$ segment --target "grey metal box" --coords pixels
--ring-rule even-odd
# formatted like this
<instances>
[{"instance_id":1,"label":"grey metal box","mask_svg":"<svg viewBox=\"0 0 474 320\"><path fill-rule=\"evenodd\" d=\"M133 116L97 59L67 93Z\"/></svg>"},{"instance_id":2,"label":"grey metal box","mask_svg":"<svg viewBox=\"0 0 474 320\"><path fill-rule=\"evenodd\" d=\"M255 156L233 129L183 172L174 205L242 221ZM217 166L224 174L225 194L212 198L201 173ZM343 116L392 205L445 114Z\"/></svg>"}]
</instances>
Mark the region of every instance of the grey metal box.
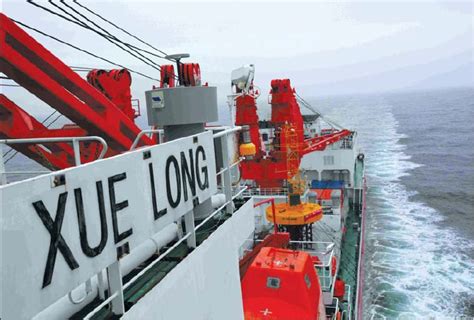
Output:
<instances>
[{"instance_id":1,"label":"grey metal box","mask_svg":"<svg viewBox=\"0 0 474 320\"><path fill-rule=\"evenodd\" d=\"M162 88L151 90L145 92L146 98L148 121L149 125L156 126L163 126L213 122L218 120L217 101L217 91L216 87L199 86L201 87L184 87Z\"/></svg>"}]
</instances>

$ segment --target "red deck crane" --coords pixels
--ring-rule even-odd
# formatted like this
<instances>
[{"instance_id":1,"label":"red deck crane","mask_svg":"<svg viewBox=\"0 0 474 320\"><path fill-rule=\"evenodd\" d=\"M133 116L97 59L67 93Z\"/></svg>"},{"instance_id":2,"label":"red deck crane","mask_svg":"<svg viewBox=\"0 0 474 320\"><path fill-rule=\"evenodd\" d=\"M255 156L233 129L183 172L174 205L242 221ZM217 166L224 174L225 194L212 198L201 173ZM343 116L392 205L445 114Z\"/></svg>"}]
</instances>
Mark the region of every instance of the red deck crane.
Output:
<instances>
[{"instance_id":1,"label":"red deck crane","mask_svg":"<svg viewBox=\"0 0 474 320\"><path fill-rule=\"evenodd\" d=\"M284 181L288 178L288 171L292 168L288 168L288 140L286 126L290 125L296 134L296 138L298 146L296 164L294 158L291 163L298 167L302 157L308 153L324 150L327 146L338 141L347 136L352 135L351 131L345 129L308 139L304 138L303 120L298 103L295 96L295 91L292 87L289 79L272 80L270 93L272 111L270 123L274 129L275 136L268 155L261 150L261 142L259 129L256 100L255 95L240 91L236 101L236 125L243 126L248 126L252 143L256 146L256 155L241 162L241 174L243 179L254 180L259 187L266 188L277 188L282 186Z\"/></svg>"},{"instance_id":2,"label":"red deck crane","mask_svg":"<svg viewBox=\"0 0 474 320\"><path fill-rule=\"evenodd\" d=\"M130 73L126 70L114 70L110 72L94 70L87 75L89 82L85 80L19 27L4 14L0 14L0 71L75 123L78 126L52 130L45 127L3 95L1 99L0 110L0 137L9 138L39 138L45 137L97 135L104 138L109 146L108 155L114 155L128 150L141 130L134 122L135 114L131 106L130 86L131 82ZM70 146L63 143L50 148L51 152L29 145L15 148L32 159L52 169L60 169L73 165ZM81 148L84 161L95 160L90 156L98 145L82 143ZM138 145L151 145L154 141L143 135Z\"/></svg>"}]
</instances>

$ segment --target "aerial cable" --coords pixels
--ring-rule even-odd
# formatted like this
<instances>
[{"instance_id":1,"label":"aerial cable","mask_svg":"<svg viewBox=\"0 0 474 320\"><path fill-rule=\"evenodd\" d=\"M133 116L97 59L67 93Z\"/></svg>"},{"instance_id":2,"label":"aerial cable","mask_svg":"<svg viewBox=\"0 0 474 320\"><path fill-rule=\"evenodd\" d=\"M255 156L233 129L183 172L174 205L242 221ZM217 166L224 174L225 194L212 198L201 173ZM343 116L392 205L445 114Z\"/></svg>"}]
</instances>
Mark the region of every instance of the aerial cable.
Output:
<instances>
[{"instance_id":1,"label":"aerial cable","mask_svg":"<svg viewBox=\"0 0 474 320\"><path fill-rule=\"evenodd\" d=\"M97 31L97 29L93 29L91 26L86 23L63 9L55 4L52 0L49 2L62 11L67 14L80 23L82 27L90 30L95 32L99 34L103 37L109 40L113 40L118 42L126 46L131 49L142 57L146 59L150 62L160 67L160 66L150 59L137 51L141 51L152 54L160 58L165 59L165 57L158 55L152 53L132 45L121 40L99 25L69 5L63 0L60 0L60 4L61 3L83 18L90 23L103 32L105 32L105 34Z\"/></svg>"},{"instance_id":2,"label":"aerial cable","mask_svg":"<svg viewBox=\"0 0 474 320\"><path fill-rule=\"evenodd\" d=\"M311 111L315 114L319 116L333 128L343 129L344 127L335 122L334 121L327 118L318 110L301 97L298 93L295 92L295 94L297 98L303 105L305 107Z\"/></svg>"},{"instance_id":3,"label":"aerial cable","mask_svg":"<svg viewBox=\"0 0 474 320\"><path fill-rule=\"evenodd\" d=\"M130 72L155 81L161 82L162 81L158 79L147 75L138 71L136 71L127 67L123 65L97 55L86 50L78 47L60 39L50 35L33 27L31 27L17 20L13 19L11 19L11 20L20 25L28 29L36 32L44 36L52 39L60 43L68 46L82 52L87 54L95 58L99 59L115 66L129 70Z\"/></svg>"},{"instance_id":4,"label":"aerial cable","mask_svg":"<svg viewBox=\"0 0 474 320\"><path fill-rule=\"evenodd\" d=\"M168 55L168 54L161 50L155 47L149 43L132 34L104 17L90 9L84 5L80 4L77 0L73 0L73 4L74 3L89 12L94 15L113 26L118 29L142 43L166 56Z\"/></svg>"},{"instance_id":5,"label":"aerial cable","mask_svg":"<svg viewBox=\"0 0 474 320\"><path fill-rule=\"evenodd\" d=\"M119 39L113 39L115 38L96 30L92 28L57 5L50 0L51 4L74 18L74 20L52 10L46 7L40 5L36 3L31 0L27 0L27 2L41 9L59 17L65 20L80 26L91 31L95 32L123 50L146 64L151 67L160 71L160 66L152 61L156 66L150 64L142 59L143 55L140 57L129 51L113 41L114 40L121 42ZM113 63L117 66L119 64ZM149 58L144 57L147 59ZM155 80L157 79L152 79Z\"/></svg>"},{"instance_id":6,"label":"aerial cable","mask_svg":"<svg viewBox=\"0 0 474 320\"><path fill-rule=\"evenodd\" d=\"M89 12L99 17L103 20L113 25L117 28L128 34L151 47L156 50L162 53L162 55L157 54L123 41L118 38L107 30L103 28L69 5L64 0L60 0L61 3L88 21L101 30L107 34L101 34L101 36L117 41L131 49L136 49L133 51L140 51L168 61L175 62L175 60L168 58L166 53L154 47L135 36L130 33L124 29L112 23L106 19L84 6L77 3L80 7L85 8ZM59 7L50 0L50 3L82 24L82 28L83 27L87 29L92 30L90 26L85 23ZM136 53L139 54L143 57L149 59L139 52L138 52ZM154 63L151 59L150 61Z\"/></svg>"},{"instance_id":7,"label":"aerial cable","mask_svg":"<svg viewBox=\"0 0 474 320\"><path fill-rule=\"evenodd\" d=\"M74 21L60 14L55 13L60 17L81 27L91 31L99 35L105 39L129 54L143 62L149 66L161 72L161 66L150 59L144 56L135 49L131 48L131 45L125 43L111 34L106 30L102 28L86 17L72 8L63 1L60 2L75 12L94 25L104 32L101 32L93 28L89 25L53 2L54 1L50 0L49 3L71 17ZM30 0L32 4L34 4L38 7L45 8L41 6L36 4ZM55 11L47 11L52 13ZM134 51L132 53L129 49ZM128 47L128 49L122 46ZM147 61L143 60L146 59Z\"/></svg>"},{"instance_id":8,"label":"aerial cable","mask_svg":"<svg viewBox=\"0 0 474 320\"><path fill-rule=\"evenodd\" d=\"M36 3L32 0L27 0L27 2L39 8L81 27L94 32L113 44L156 70L161 71L161 66L152 60L140 53L138 50L154 55L154 56L174 62L174 60L166 58L135 46L125 42L119 39L103 28L99 26L95 23L73 8L62 1L60 2L81 16L88 21L102 30L107 33L104 33L95 29L56 4L52 0L48 1L54 6L66 14L72 18L70 18L52 10L46 7L40 5ZM129 50L133 50L135 52L130 52ZM177 79L177 75L173 77ZM128 49L123 47L124 46L128 47ZM143 60L146 59L147 61Z\"/></svg>"},{"instance_id":9,"label":"aerial cable","mask_svg":"<svg viewBox=\"0 0 474 320\"><path fill-rule=\"evenodd\" d=\"M7 163L16 156L19 152L14 150L13 147L4 154L4 156L6 156L12 152L14 153L7 159L6 159L4 163L6 164ZM45 124L50 118L58 112L59 111L55 110L47 117L41 122L41 124ZM47 125L45 126L48 128L58 120L62 115L63 114L59 114L56 118Z\"/></svg>"}]
</instances>

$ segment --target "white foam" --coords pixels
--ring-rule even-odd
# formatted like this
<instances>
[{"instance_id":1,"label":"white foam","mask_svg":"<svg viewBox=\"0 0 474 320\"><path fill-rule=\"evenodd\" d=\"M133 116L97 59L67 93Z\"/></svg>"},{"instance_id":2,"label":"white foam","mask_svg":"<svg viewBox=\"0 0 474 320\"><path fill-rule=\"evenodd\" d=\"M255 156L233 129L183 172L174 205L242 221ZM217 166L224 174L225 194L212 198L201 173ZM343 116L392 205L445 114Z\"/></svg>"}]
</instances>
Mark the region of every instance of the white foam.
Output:
<instances>
[{"instance_id":1,"label":"white foam","mask_svg":"<svg viewBox=\"0 0 474 320\"><path fill-rule=\"evenodd\" d=\"M445 219L440 213L424 204L409 199L417 192L409 192L399 181L402 176L409 175L411 170L421 166L410 161L410 157L404 153L405 147L399 140L408 136L397 132L398 123L391 112L389 106L380 106L380 111L360 115L358 130L366 155L369 188L367 214L367 280L364 297L365 307L365 317L377 319L393 318L394 313L400 319L426 318L430 317L441 318L458 316L458 294L472 294L474 290L474 263L465 255L460 252L459 248L474 248L474 243L459 237L450 230L439 227L436 223Z\"/></svg>"}]
</instances>

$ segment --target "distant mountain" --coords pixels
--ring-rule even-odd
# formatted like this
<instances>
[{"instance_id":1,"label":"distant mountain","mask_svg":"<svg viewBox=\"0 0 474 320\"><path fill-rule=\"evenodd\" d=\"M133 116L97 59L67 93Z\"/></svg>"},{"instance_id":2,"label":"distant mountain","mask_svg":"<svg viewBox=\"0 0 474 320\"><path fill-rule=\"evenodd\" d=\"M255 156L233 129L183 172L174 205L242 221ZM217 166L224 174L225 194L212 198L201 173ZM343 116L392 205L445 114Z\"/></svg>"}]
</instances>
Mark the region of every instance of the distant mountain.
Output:
<instances>
[{"instance_id":1,"label":"distant mountain","mask_svg":"<svg viewBox=\"0 0 474 320\"><path fill-rule=\"evenodd\" d=\"M419 82L412 85L410 89L420 90L425 89L437 88L460 87L474 87L474 63L469 63L471 64L466 64L459 67L450 71L434 75L427 78Z\"/></svg>"},{"instance_id":2,"label":"distant mountain","mask_svg":"<svg viewBox=\"0 0 474 320\"><path fill-rule=\"evenodd\" d=\"M472 52L466 51L455 55L430 61L428 56L426 62L421 63L417 63L372 74L368 73L357 76L348 77L344 78L345 73L343 68L335 68L333 72L339 74L340 80L332 79L332 81L325 82L321 80L310 84L300 85L296 84L297 89L305 96L362 93L372 93L389 91L410 90L437 88L447 87L474 86L474 60L472 56Z\"/></svg>"}]
</instances>

